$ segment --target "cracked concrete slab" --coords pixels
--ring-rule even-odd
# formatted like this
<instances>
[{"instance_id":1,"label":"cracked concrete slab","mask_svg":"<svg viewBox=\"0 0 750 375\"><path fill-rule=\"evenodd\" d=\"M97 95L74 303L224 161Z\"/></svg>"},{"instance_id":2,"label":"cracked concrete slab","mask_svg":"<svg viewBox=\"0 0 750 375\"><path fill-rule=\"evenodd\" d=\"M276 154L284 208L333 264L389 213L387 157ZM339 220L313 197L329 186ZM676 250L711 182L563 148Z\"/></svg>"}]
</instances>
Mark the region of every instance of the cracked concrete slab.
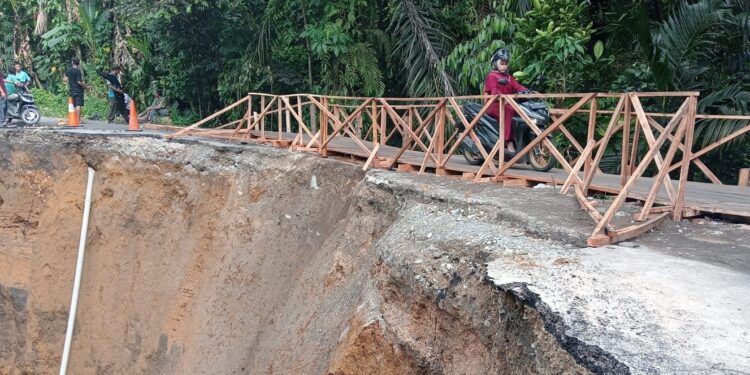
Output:
<instances>
[{"instance_id":1,"label":"cracked concrete slab","mask_svg":"<svg viewBox=\"0 0 750 375\"><path fill-rule=\"evenodd\" d=\"M643 247L610 246L606 248L550 249L523 253L526 266L522 267L510 255L498 258L488 263L488 277L501 289L520 292L525 287L562 318L568 328L567 334L600 347L628 366L634 374L674 373L705 374L742 374L750 372L750 275L707 263L674 256Z\"/></svg>"}]
</instances>

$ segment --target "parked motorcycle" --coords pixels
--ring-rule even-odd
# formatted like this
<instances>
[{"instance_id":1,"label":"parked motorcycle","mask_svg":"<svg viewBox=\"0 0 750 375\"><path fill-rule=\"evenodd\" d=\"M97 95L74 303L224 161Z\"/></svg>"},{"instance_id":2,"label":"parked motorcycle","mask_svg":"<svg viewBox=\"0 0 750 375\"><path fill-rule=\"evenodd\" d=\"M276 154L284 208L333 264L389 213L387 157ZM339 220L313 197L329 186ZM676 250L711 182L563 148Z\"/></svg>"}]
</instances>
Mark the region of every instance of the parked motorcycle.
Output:
<instances>
[{"instance_id":1,"label":"parked motorcycle","mask_svg":"<svg viewBox=\"0 0 750 375\"><path fill-rule=\"evenodd\" d=\"M10 124L12 120L20 120L28 126L33 126L39 123L41 116L39 110L35 105L33 96L27 89L20 88L18 92L8 96L6 110L6 124Z\"/></svg>"},{"instance_id":2,"label":"parked motorcycle","mask_svg":"<svg viewBox=\"0 0 750 375\"><path fill-rule=\"evenodd\" d=\"M473 129L488 154L500 138L498 121L487 115L483 115ZM534 122L536 126L543 130L550 122L549 108L546 102L538 99L519 99L518 103L521 108ZM556 161L544 144L540 142L528 153L520 159L518 163L527 163L535 170L545 172L551 169ZM520 151L533 141L537 136L517 113L511 120L513 142L517 151ZM481 153L471 138L467 135L463 140L458 150L462 153L467 162L473 165L481 165L485 161ZM467 120L471 122L481 110L482 104L474 102L468 102L463 105L462 111ZM460 119L455 122L455 128L462 132L466 129ZM505 161L509 161L517 153L508 151L506 147L505 152Z\"/></svg>"}]
</instances>

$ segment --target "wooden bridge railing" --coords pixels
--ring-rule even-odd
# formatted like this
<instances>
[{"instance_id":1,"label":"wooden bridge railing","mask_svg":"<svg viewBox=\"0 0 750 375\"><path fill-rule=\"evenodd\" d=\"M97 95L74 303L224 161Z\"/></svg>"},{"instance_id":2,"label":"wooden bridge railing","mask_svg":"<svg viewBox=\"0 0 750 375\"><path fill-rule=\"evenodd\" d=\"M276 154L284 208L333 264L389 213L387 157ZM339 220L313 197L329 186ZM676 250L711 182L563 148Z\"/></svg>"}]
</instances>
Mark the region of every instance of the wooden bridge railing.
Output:
<instances>
[{"instance_id":1,"label":"wooden bridge railing","mask_svg":"<svg viewBox=\"0 0 750 375\"><path fill-rule=\"evenodd\" d=\"M491 180L502 181L508 178L510 168L540 144L568 175L560 191L565 194L571 189L581 205L596 223L589 240L590 245L597 246L630 238L652 228L668 216L678 221L683 217L689 167L694 164L713 184L722 183L699 158L750 131L750 116L721 116L696 114L698 92L530 94L425 98L369 98L314 95L310 94L276 95L252 93L218 112L170 136L196 135L254 140L328 156L333 142L340 138L348 140L347 146L337 145L336 152L365 157L364 169L374 166L389 168L404 165L406 170L417 169L413 162L415 155L422 159L418 170L423 174L428 168L438 174L449 174L453 171L450 163L463 139L468 137L477 145L485 161L472 176L475 181ZM481 116L496 104L499 110L498 133L505 134L504 113L507 103L538 137L507 161L498 155L505 155L505 142L499 141L490 149L484 149L474 130ZM595 177L604 175L599 167L606 152L619 149L620 187L610 206L602 214L587 198ZM726 118L748 121L743 128L695 152L692 146L696 119ZM643 208L635 218L638 223L621 229L614 228L611 222L646 171L653 173L649 192L643 199ZM534 98L551 102L552 123L542 128L521 110L519 100ZM643 100L680 103L675 113L651 113L644 110ZM469 122L462 110L462 104L468 101L483 103L480 113ZM235 120L207 129L201 127L232 114ZM552 139L564 139L571 152L562 152ZM676 188L668 173L680 169ZM406 154L412 158L410 162L404 161ZM460 122L462 130L453 125ZM391 150L384 154L384 146Z\"/></svg>"}]
</instances>

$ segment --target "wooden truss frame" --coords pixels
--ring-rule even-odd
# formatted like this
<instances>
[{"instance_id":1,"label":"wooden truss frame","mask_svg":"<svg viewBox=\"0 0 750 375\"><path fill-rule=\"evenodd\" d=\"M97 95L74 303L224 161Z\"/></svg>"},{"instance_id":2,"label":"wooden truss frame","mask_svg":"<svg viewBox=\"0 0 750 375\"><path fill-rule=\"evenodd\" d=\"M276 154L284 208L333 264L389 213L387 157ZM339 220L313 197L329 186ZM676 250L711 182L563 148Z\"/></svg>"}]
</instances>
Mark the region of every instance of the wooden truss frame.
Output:
<instances>
[{"instance_id":1,"label":"wooden truss frame","mask_svg":"<svg viewBox=\"0 0 750 375\"><path fill-rule=\"evenodd\" d=\"M508 182L510 168L535 148L544 147L568 175L560 191L566 195L571 189L581 206L596 223L587 243L591 246L600 246L634 237L653 228L668 217L679 221L689 212L684 206L689 167L694 164L713 184L723 184L699 158L750 131L750 116L724 116L697 114L698 92L650 92L646 93L603 93L539 94L418 98L370 98L314 95L310 94L278 95L251 93L212 115L166 137L171 138L191 135L248 140L329 156L331 142L340 137L353 141L350 157L357 155L364 163L363 169L375 167L413 171L424 173L429 169L440 175L453 174L449 162L463 140L468 137L478 146L484 162L475 173L464 173L464 177L479 181ZM512 109L538 137L508 161L497 156L505 154L505 142L499 140L489 151L483 148L474 130L480 117L496 104L502 120L507 107ZM607 149L617 138L621 139L620 187L610 205L602 214L588 198L593 179L604 174L599 167ZM722 118L748 121L747 125L731 134L697 151L693 151L693 136L696 119ZM650 190L639 213L634 218L636 224L618 229L613 226L613 220L637 183L647 171L653 172ZM572 103L568 108L556 107L551 110L553 122L542 129L521 110L519 101L533 98ZM683 101L675 113L650 113L645 111L641 101L654 99ZM576 139L569 120L582 114L588 116L585 140ZM578 155L571 160L549 139L554 135L565 138ZM463 114L461 103L467 101L484 103L478 115L470 122ZM379 154L386 144L398 149L387 157ZM404 156L417 153L421 159L420 163L406 162ZM676 188L669 173L679 170ZM604 134L597 138L597 127L606 123ZM214 125L231 114L234 119L221 125ZM499 121L499 134L504 134L506 123ZM452 124L462 124L460 133Z\"/></svg>"}]
</instances>

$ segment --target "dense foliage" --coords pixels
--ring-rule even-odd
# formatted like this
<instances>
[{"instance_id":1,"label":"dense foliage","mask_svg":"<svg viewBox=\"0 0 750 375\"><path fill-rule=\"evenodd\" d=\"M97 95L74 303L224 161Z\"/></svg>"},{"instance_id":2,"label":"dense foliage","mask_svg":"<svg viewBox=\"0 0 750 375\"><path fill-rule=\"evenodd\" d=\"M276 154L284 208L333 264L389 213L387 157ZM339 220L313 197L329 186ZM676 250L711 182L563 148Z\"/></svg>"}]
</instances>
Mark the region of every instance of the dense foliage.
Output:
<instances>
[{"instance_id":1,"label":"dense foliage","mask_svg":"<svg viewBox=\"0 0 750 375\"><path fill-rule=\"evenodd\" d=\"M7 63L18 59L32 75L36 86L56 94L65 93L60 74L74 55L82 58L85 77L94 84L93 96L104 96L105 87L95 74L113 64L125 66L124 83L128 92L143 104L157 86L180 108L173 117L186 122L209 113L251 91L278 93L306 92L371 96L427 96L479 94L492 52L500 46L510 48L514 57L510 66L523 83L545 92L701 90L700 112L722 114L750 114L750 0L630 0L623 1L587 0L230 0L8 0L0 3L0 54ZM697 129L696 143L707 144L745 125L744 121L703 121ZM723 149L728 158L749 166L749 155ZM645 103L653 110L671 109L672 103ZM735 143L731 150L747 150L748 137Z\"/></svg>"}]
</instances>

